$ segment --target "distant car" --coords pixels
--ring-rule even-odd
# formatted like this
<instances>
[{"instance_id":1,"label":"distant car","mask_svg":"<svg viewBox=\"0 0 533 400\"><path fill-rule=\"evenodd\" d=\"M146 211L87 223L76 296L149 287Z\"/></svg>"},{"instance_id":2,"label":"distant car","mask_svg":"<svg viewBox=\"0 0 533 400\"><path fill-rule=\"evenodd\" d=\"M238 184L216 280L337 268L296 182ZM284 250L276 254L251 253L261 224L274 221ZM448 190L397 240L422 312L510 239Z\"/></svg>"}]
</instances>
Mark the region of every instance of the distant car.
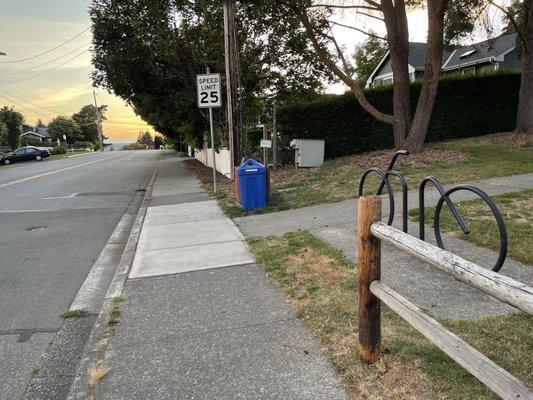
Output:
<instances>
[{"instance_id":1,"label":"distant car","mask_svg":"<svg viewBox=\"0 0 533 400\"><path fill-rule=\"evenodd\" d=\"M47 148L41 147L28 146L26 147L20 148L12 153L0 157L0 164L8 165L17 162L31 160L35 160L40 161L44 158L48 158L51 154Z\"/></svg>"},{"instance_id":2,"label":"distant car","mask_svg":"<svg viewBox=\"0 0 533 400\"><path fill-rule=\"evenodd\" d=\"M10 152L11 149L8 147L4 146L0 146L0 153L6 153Z\"/></svg>"}]
</instances>

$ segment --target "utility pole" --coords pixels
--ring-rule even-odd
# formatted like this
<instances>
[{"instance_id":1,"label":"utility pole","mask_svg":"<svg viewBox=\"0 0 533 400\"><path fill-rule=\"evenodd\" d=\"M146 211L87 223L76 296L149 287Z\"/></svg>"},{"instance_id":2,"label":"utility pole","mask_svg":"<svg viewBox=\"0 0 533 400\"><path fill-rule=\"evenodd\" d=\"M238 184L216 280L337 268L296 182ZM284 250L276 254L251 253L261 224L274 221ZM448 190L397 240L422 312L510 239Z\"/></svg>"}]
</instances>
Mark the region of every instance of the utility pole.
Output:
<instances>
[{"instance_id":1,"label":"utility pole","mask_svg":"<svg viewBox=\"0 0 533 400\"><path fill-rule=\"evenodd\" d=\"M104 151L103 146L103 141L101 123L101 116L100 111L98 107L95 90L93 90L94 105L96 109L97 115L97 128L99 143L99 151L102 152Z\"/></svg>"},{"instance_id":2,"label":"utility pole","mask_svg":"<svg viewBox=\"0 0 533 400\"><path fill-rule=\"evenodd\" d=\"M240 165L240 141L238 129L237 110L237 59L236 36L235 25L236 7L235 0L225 0L224 5L224 33L225 55L226 88L227 90L227 110L228 130L231 160L232 167L236 166ZM231 176L234 180L234 172L232 168Z\"/></svg>"},{"instance_id":3,"label":"utility pole","mask_svg":"<svg viewBox=\"0 0 533 400\"><path fill-rule=\"evenodd\" d=\"M272 137L273 159L273 170L276 170L277 160L277 101L275 98L273 101L273 124Z\"/></svg>"}]
</instances>

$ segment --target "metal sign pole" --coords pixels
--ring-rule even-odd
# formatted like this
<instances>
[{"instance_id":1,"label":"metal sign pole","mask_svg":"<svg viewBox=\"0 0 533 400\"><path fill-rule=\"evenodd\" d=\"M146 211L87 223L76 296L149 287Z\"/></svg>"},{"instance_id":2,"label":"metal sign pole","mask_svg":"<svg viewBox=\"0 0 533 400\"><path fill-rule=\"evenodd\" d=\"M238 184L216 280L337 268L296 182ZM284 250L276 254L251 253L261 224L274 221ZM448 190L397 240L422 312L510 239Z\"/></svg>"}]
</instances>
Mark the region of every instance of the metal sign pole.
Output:
<instances>
[{"instance_id":1,"label":"metal sign pole","mask_svg":"<svg viewBox=\"0 0 533 400\"><path fill-rule=\"evenodd\" d=\"M216 166L215 145L214 137L213 116L213 108L209 106L209 115L210 131L210 135L212 151L212 158L213 168L212 166L213 174L213 186L215 194L217 192L216 171ZM206 73L209 74L210 72L210 68L206 66Z\"/></svg>"},{"instance_id":2,"label":"metal sign pole","mask_svg":"<svg viewBox=\"0 0 533 400\"><path fill-rule=\"evenodd\" d=\"M213 117L213 111L212 107L209 107L210 132L212 151L213 174L213 185L215 194L217 192L216 171L215 145L214 138Z\"/></svg>"},{"instance_id":3,"label":"metal sign pole","mask_svg":"<svg viewBox=\"0 0 533 400\"><path fill-rule=\"evenodd\" d=\"M212 148L213 176L213 183L214 191L217 192L216 175L215 146L213 116L213 108L217 107L221 107L222 103L221 101L220 74L210 74L210 68L206 66L207 74L202 75L202 74L197 75L197 82L198 108L209 108L209 119L211 143Z\"/></svg>"}]
</instances>

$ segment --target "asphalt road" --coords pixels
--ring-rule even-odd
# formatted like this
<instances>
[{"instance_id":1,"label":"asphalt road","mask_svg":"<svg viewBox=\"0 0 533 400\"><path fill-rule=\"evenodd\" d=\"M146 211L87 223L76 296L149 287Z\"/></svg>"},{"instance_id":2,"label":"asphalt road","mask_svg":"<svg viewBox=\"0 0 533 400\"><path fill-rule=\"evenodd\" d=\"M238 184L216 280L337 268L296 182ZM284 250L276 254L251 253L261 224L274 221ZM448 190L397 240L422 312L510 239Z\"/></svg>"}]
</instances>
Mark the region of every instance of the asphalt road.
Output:
<instances>
[{"instance_id":1,"label":"asphalt road","mask_svg":"<svg viewBox=\"0 0 533 400\"><path fill-rule=\"evenodd\" d=\"M160 155L159 151L138 151L134 152L112 152L65 159L23 163L0 168L0 399L16 399L20 397L40 356L47 348L61 324L60 314L67 310L87 275L121 218L132 202L146 186ZM27 334L20 335L21 330Z\"/></svg>"}]
</instances>

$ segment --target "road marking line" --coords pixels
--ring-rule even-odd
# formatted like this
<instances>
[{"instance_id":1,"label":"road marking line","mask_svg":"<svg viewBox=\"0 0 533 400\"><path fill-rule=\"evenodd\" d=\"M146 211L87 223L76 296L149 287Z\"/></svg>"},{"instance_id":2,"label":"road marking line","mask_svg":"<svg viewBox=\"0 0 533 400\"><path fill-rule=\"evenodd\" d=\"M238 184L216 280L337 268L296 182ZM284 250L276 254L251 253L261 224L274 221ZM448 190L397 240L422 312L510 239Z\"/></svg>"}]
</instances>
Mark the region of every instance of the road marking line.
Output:
<instances>
[{"instance_id":1,"label":"road marking line","mask_svg":"<svg viewBox=\"0 0 533 400\"><path fill-rule=\"evenodd\" d=\"M51 197L45 198L41 198L44 200L64 199L69 199L77 196L78 193L74 193L68 196Z\"/></svg>"},{"instance_id":2,"label":"road marking line","mask_svg":"<svg viewBox=\"0 0 533 400\"><path fill-rule=\"evenodd\" d=\"M40 174L25 178L9 182L0 185L0 189L1 188L13 185L42 177L69 170L96 163L99 162L104 161L108 159L120 156L121 154L110 156L103 159L96 160L89 162L61 169Z\"/></svg>"},{"instance_id":3,"label":"road marking line","mask_svg":"<svg viewBox=\"0 0 533 400\"><path fill-rule=\"evenodd\" d=\"M1 210L0 213L32 213L43 212L52 211L50 210Z\"/></svg>"}]
</instances>

